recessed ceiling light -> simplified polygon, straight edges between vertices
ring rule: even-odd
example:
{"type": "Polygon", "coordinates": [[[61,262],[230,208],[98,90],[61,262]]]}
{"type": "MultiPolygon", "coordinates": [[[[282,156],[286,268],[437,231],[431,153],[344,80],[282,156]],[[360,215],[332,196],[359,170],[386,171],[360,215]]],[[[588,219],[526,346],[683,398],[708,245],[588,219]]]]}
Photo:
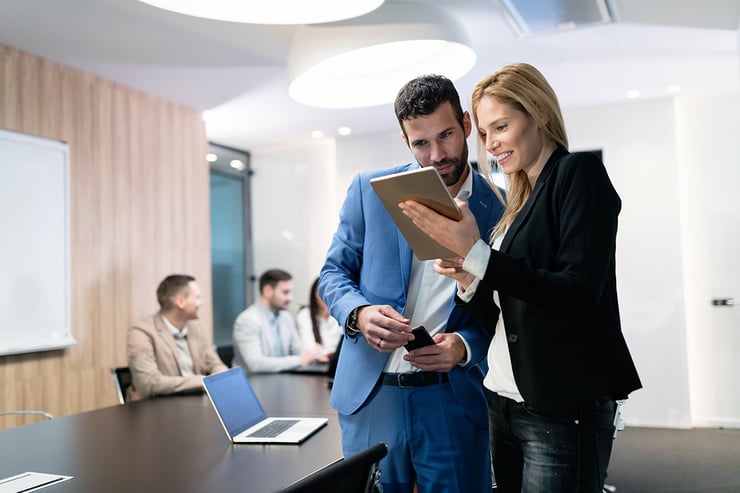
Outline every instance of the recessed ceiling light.
{"type": "Polygon", "coordinates": [[[244,170],[246,166],[244,162],[240,160],[236,159],[230,162],[230,167],[232,167],[232,168],[240,171],[244,170]]]}
{"type": "Polygon", "coordinates": [[[339,127],[337,131],[339,135],[346,136],[351,134],[351,128],[346,126],[341,126],[343,127],[339,127]]]}
{"type": "Polygon", "coordinates": [[[631,89],[633,90],[628,90],[626,94],[627,98],[636,98],[640,96],[640,91],[636,89],[631,89]]]}
{"type": "Polygon", "coordinates": [[[311,137],[315,139],[319,139],[323,137],[324,136],[324,132],[320,130],[315,130],[311,132],[311,137]]]}
{"type": "Polygon", "coordinates": [[[159,8],[191,16],[224,21],[260,24],[305,24],[331,22],[347,19],[363,15],[376,9],[383,4],[384,0],[273,0],[266,2],[262,0],[207,0],[139,0],[142,2],[159,8]]]}
{"type": "Polygon", "coordinates": [[[206,161],[210,163],[214,162],[218,160],[218,156],[214,153],[210,153],[206,154],[206,161]]]}

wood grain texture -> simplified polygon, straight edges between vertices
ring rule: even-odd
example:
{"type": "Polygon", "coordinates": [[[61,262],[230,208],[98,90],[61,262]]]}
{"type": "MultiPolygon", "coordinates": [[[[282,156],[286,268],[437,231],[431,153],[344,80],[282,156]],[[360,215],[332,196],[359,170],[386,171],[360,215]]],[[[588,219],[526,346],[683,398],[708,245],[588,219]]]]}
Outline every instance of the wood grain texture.
{"type": "MultiPolygon", "coordinates": [[[[204,158],[207,148],[204,124],[198,111],[145,94],[4,46],[0,45],[0,128],[67,142],[70,148],[71,304],[72,333],[78,344],[66,350],[0,357],[0,411],[19,409],[43,409],[58,417],[117,404],[110,367],[126,365],[125,333],[130,324],[158,310],[154,291],[162,278],[171,273],[189,273],[197,278],[206,301],[211,295],[209,200],[209,170],[204,158]]],[[[40,417],[0,417],[0,429],[38,421],[40,417]]],[[[212,327],[212,309],[206,302],[199,313],[205,326],[212,327]]]]}

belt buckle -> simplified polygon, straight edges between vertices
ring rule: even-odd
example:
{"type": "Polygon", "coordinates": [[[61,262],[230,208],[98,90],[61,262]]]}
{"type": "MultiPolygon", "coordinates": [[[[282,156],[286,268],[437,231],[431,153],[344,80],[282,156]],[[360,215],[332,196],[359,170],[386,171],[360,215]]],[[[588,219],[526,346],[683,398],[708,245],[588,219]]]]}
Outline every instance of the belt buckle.
{"type": "Polygon", "coordinates": [[[398,387],[401,388],[414,388],[414,386],[412,385],[404,385],[402,381],[405,374],[403,373],[398,373],[397,375],[397,379],[398,387]]]}

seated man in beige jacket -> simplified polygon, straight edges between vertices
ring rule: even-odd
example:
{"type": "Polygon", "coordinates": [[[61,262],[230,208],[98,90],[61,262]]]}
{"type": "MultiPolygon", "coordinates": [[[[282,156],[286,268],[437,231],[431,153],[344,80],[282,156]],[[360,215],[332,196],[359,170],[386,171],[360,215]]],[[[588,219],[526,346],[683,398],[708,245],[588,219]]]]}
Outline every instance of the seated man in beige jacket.
{"type": "Polygon", "coordinates": [[[227,366],[222,362],[209,342],[204,330],[196,321],[200,304],[200,289],[193,276],[183,275],[170,275],[161,282],[157,290],[157,297],[161,308],[158,313],[129,328],[127,338],[128,361],[132,376],[132,384],[128,391],[128,399],[138,400],[146,397],[198,390],[202,388],[203,376],[227,370],[227,366]]]}

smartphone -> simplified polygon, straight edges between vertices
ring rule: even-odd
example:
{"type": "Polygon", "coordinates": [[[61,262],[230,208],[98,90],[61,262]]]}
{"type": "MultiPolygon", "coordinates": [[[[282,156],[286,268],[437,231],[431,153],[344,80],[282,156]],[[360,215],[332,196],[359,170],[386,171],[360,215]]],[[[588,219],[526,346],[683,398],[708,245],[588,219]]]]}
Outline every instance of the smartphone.
{"type": "Polygon", "coordinates": [[[404,347],[409,351],[422,347],[435,344],[435,342],[425,327],[420,325],[412,329],[412,333],[415,337],[415,339],[407,343],[404,347]]]}

